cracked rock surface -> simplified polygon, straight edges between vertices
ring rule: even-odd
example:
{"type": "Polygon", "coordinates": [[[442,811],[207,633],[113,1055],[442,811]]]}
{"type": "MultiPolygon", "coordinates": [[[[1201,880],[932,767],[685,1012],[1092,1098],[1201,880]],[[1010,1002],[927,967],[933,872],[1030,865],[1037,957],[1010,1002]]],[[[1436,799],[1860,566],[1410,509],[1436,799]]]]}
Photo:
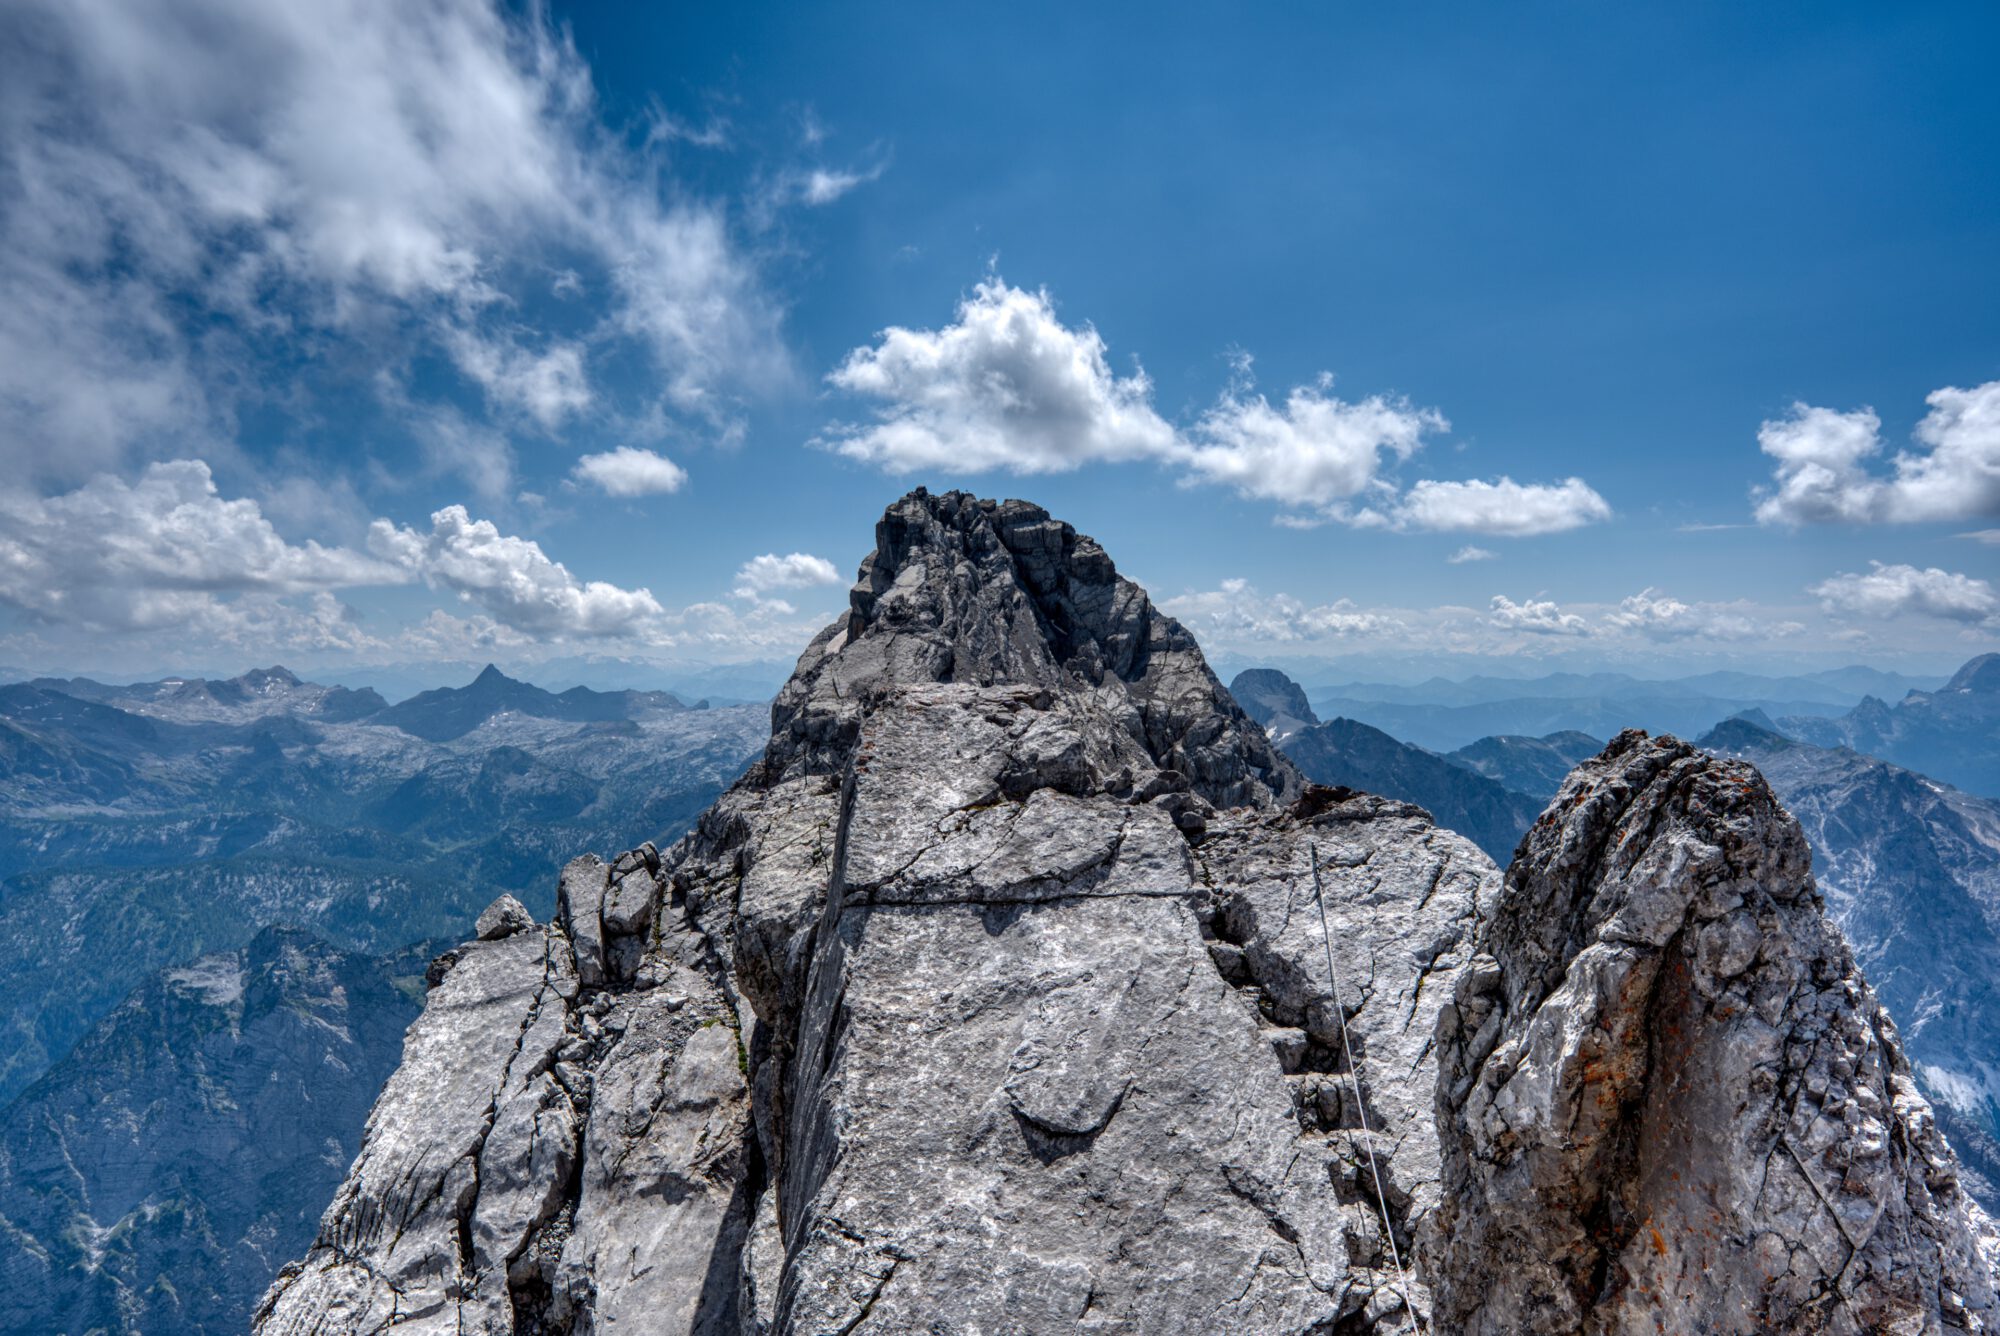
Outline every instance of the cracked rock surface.
{"type": "Polygon", "coordinates": [[[1919,1333],[1995,1331],[1991,1224],[1958,1185],[1956,1162],[1915,1086],[1898,1036],[1824,910],[1800,830],[1753,767],[1633,730],[1574,772],[1529,836],[1438,1025],[1445,1202],[1429,1260],[1441,1330],[1471,1333],[1919,1333]]]}
{"type": "Polygon", "coordinates": [[[1398,1331],[1429,1297],[1393,1267],[1428,1230],[1439,1200],[1432,1033],[1498,870],[1472,846],[1401,803],[1308,787],[1216,680],[1189,635],[1118,574],[1098,545],[1031,506],[917,492],[889,509],[844,618],[816,639],[777,702],[767,755],[673,848],[564,868],[556,917],[538,928],[503,904],[433,969],[434,989],[310,1254],[281,1275],[258,1315],[262,1333],[483,1332],[1398,1331]],[[1319,850],[1346,1010],[1334,1006],[1312,889],[1311,849],[1319,850]],[[1359,1082],[1339,1039],[1346,1016],[1359,1082]]]}

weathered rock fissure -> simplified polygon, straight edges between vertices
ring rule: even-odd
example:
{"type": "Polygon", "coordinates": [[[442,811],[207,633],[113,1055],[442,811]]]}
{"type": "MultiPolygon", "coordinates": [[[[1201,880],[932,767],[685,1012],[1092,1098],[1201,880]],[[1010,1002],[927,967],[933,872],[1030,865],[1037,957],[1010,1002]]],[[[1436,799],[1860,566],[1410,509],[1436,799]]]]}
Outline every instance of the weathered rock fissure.
{"type": "MultiPolygon", "coordinates": [[[[843,617],[809,645],[775,704],[766,754],[675,846],[565,867],[556,922],[539,928],[498,905],[440,976],[312,1253],[275,1286],[258,1318],[261,1333],[425,1331],[777,1333],[1103,1330],[1388,1333],[1434,1317],[1433,1330],[1555,1330],[1592,1304],[1663,1291],[1627,1265],[1675,1157],[1738,1156],[1703,1124],[1661,1122],[1729,1066],[1721,1006],[1788,1015],[1787,1043],[1823,1044],[1863,996],[1814,932],[1811,896],[1758,897],[1691,916],[1685,902],[1804,863],[1781,829],[1751,823],[1731,861],[1670,863],[1717,792],[1699,761],[1622,741],[1550,809],[1506,883],[1486,856],[1406,803],[1306,785],[1210,673],[1191,637],[1118,573],[1096,544],[1032,506],[916,492],[889,508],[843,617]],[[1616,1096],[1602,1111],[1547,1097],[1529,1126],[1506,1122],[1496,1092],[1552,1065],[1616,1096]],[[1785,995],[1727,993],[1767,941],[1816,941],[1785,995]],[[1708,1026],[1671,1055],[1672,1028],[1695,1003],[1651,985],[1647,969],[1684,958],[1708,1026]],[[1638,866],[1680,890],[1672,923],[1620,919],[1638,866]],[[1562,1027],[1563,1008],[1605,1021],[1607,1038],[1562,1027]],[[1330,933],[1312,902],[1317,849],[1330,933]],[[1331,951],[1347,1005],[1335,1007],[1325,962],[1331,951]],[[1549,1244],[1530,1266],[1508,1251],[1549,1244]]],[[[1884,1145],[1929,1176],[1929,1204],[1863,1224],[1815,1200],[1855,1257],[1812,1270],[1813,1231],[1767,1183],[1742,1216],[1790,1249],[1787,1266],[1859,1312],[1903,1272],[1983,1314],[1969,1219],[1950,1204],[1948,1153],[1916,1103],[1898,1106],[1884,1145]]],[[[1785,1143],[1831,1166],[1833,1094],[1792,1081],[1785,1143]]],[[[1774,1045],[1754,1071],[1839,1072],[1839,1060],[1774,1045]]],[[[1853,1049],[1896,1078],[1892,1031],[1853,1049]]]]}

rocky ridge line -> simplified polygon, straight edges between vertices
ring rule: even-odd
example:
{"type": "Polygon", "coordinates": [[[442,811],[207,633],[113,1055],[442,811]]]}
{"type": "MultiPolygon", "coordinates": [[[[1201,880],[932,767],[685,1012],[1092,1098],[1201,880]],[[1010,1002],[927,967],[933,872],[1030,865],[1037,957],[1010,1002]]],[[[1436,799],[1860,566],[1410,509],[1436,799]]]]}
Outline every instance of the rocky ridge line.
{"type": "Polygon", "coordinates": [[[1395,1226],[1407,1248],[1435,1210],[1438,1176],[1427,1047],[1491,862],[1405,805],[1306,787],[1210,673],[1193,641],[1087,539],[1032,506],[915,493],[889,510],[844,618],[813,643],[777,704],[767,756],[671,851],[570,864],[555,922],[531,930],[506,906],[445,966],[313,1251],[276,1283],[258,1319],[260,1332],[809,1332],[946,1327],[1387,1331],[1404,1324],[1341,1063],[1310,892],[1308,842],[1325,857],[1354,1035],[1395,1226]]]}
{"type": "MultiPolygon", "coordinates": [[[[448,959],[313,1250],[275,1284],[257,1320],[260,1333],[1163,1331],[1391,1333],[1428,1317],[1439,1284],[1438,1331],[1474,1317],[1501,1331],[1514,1295],[1578,1294],[1607,1248],[1535,1191],[1575,1168],[1557,1140],[1518,1182],[1478,1095],[1516,1028],[1539,1022],[1543,1055],[1576,1038],[1544,1003],[1596,940],[1590,906],[1623,893],[1610,856],[1574,859],[1624,799],[1603,798],[1573,822],[1559,802],[1517,859],[1506,908],[1491,860],[1405,803],[1305,784],[1216,681],[1191,638],[1085,538],[1033,506],[917,491],[888,509],[845,616],[814,640],[776,704],[766,756],[674,848],[571,863],[550,925],[502,904],[482,920],[482,938],[448,959]],[[1310,873],[1319,855],[1346,1012],[1331,997],[1310,873]],[[1548,920],[1521,908],[1544,885],[1567,888],[1548,920]],[[1416,1275],[1395,1276],[1384,1219],[1416,1275]],[[1488,953],[1465,982],[1476,931],[1488,953]]],[[[1883,1248],[1892,1273],[1947,1276],[1979,1314],[1973,1219],[1949,1205],[1940,1140],[1936,1208],[1883,1248]]],[[[1619,828],[1666,914],[1695,893],[1675,878],[1705,846],[1671,823],[1619,828]]],[[[1802,846],[1776,819],[1745,825],[1730,856],[1803,873],[1802,846]]],[[[1789,1006],[1841,1016],[1859,979],[1827,969],[1799,976],[1789,1006]]],[[[1683,1061],[1725,1068],[1746,1024],[1701,1031],[1683,1061]]],[[[1581,1163],[1624,1202],[1630,1136],[1581,1163]]],[[[1837,940],[1809,899],[1779,926],[1803,941],[1837,940]]],[[[1587,766],[1564,797],[1627,791],[1587,766]]],[[[1617,1096],[1646,1091],[1644,1063],[1627,1062],[1617,1096]]],[[[1810,1222],[1779,1218],[1780,1238],[1810,1246],[1810,1222]]],[[[1916,1103],[1893,1124],[1921,1137],[1916,1103]]]]}

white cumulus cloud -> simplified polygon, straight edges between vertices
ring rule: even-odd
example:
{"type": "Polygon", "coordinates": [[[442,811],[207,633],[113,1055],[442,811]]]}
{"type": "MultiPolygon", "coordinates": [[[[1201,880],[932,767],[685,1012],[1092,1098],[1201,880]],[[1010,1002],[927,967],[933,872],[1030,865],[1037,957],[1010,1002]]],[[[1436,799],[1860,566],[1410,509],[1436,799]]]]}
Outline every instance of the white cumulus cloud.
{"type": "Polygon", "coordinates": [[[1499,537],[1522,537],[1562,532],[1609,519],[1612,512],[1607,502],[1580,478],[1571,477],[1556,485],[1520,484],[1504,476],[1496,481],[1419,481],[1385,513],[1384,520],[1391,527],[1427,531],[1475,533],[1499,537]]]}
{"type": "Polygon", "coordinates": [[[833,563],[821,557],[794,551],[788,555],[760,554],[743,564],[736,573],[734,593],[739,598],[756,599],[775,591],[841,584],[841,576],[833,563]]]}
{"type": "Polygon", "coordinates": [[[1910,614],[1972,624],[1990,624],[2000,621],[2000,595],[1990,581],[1937,568],[1919,568],[1911,565],[1871,562],[1868,573],[1840,573],[1810,588],[1830,613],[1888,618],[1910,614]]]}
{"type": "Polygon", "coordinates": [[[1759,446],[1777,461],[1774,483],[1756,507],[1758,521],[1769,524],[1852,523],[1951,521],[2000,516],[2000,380],[1968,389],[1944,387],[1926,397],[1930,410],[1913,433],[1921,448],[1897,453],[1886,476],[1868,466],[1882,450],[1880,417],[1870,408],[1841,412],[1797,402],[1789,416],[1761,424],[1759,446]]]}
{"type": "Polygon", "coordinates": [[[1472,545],[1468,545],[1458,549],[1446,558],[1449,564],[1463,564],[1495,559],[1496,554],[1489,550],[1472,545]]]}
{"type": "Polygon", "coordinates": [[[598,488],[614,498],[674,493],[686,483],[686,471],[665,456],[635,447],[621,446],[610,451],[583,456],[572,471],[575,478],[598,488]]]}
{"type": "Polygon", "coordinates": [[[1375,483],[1386,459],[1400,462],[1418,451],[1426,432],[1449,430],[1449,422],[1438,412],[1376,395],[1353,403],[1331,394],[1332,377],[1324,375],[1316,385],[1292,389],[1281,409],[1243,387],[1234,389],[1197,421],[1189,440],[1167,453],[1196,479],[1233,486],[1239,493],[1292,506],[1330,507],[1362,492],[1375,483]]]}
{"type": "Polygon", "coordinates": [[[1393,396],[1342,399],[1326,374],[1274,401],[1251,387],[1248,357],[1238,355],[1233,382],[1217,402],[1182,429],[1155,410],[1152,383],[1138,366],[1122,377],[1113,370],[1105,342],[1093,327],[1064,325],[1048,292],[1020,290],[995,277],[978,284],[941,330],[886,329],[872,345],[856,349],[827,377],[832,386],[876,403],[871,423],[833,423],[814,443],[897,475],[928,469],[967,473],[1001,470],[1021,474],[1068,472],[1088,464],[1147,461],[1175,470],[1189,484],[1215,484],[1282,507],[1278,522],[1306,528],[1329,520],[1397,529],[1462,531],[1516,537],[1560,531],[1609,518],[1610,506],[1579,478],[1552,485],[1420,480],[1405,493],[1391,472],[1419,453],[1428,435],[1450,429],[1442,413],[1393,396]]]}
{"type": "Polygon", "coordinates": [[[578,580],[562,563],[550,559],[536,542],[501,533],[491,521],[473,519],[463,505],[449,505],[433,513],[429,533],[378,519],[371,528],[369,546],[378,558],[420,576],[434,587],[450,590],[508,628],[542,639],[645,637],[665,613],[648,589],[628,590],[606,582],[578,580]]]}
{"type": "Polygon", "coordinates": [[[1659,640],[1700,639],[1738,641],[1793,635],[1804,629],[1799,623],[1774,619],[1745,605],[1684,602],[1650,587],[1621,601],[1617,609],[1604,614],[1603,620],[1608,626],[1659,640]]]}
{"type": "Polygon", "coordinates": [[[1588,626],[1583,616],[1563,611],[1554,601],[1530,599],[1517,603],[1502,595],[1496,595],[1491,599],[1488,620],[1491,625],[1504,630],[1526,632],[1539,635],[1582,636],[1589,634],[1588,626]]]}
{"type": "Polygon", "coordinates": [[[0,491],[0,599],[42,620],[113,630],[138,630],[201,619],[227,619],[222,606],[232,595],[288,596],[359,585],[404,583],[411,577],[401,565],[350,549],[285,541],[252,499],[221,497],[205,461],[181,460],[150,465],[133,483],[105,474],[72,491],[45,498],[0,491]]]}
{"type": "Polygon", "coordinates": [[[1027,292],[995,279],[979,284],[959,306],[955,323],[936,331],[889,327],[874,346],[855,349],[827,378],[834,386],[883,404],[871,426],[834,426],[822,442],[841,454],[901,474],[928,468],[1026,473],[1064,472],[1086,463],[1162,457],[1175,449],[1175,432],[1151,407],[1151,384],[1141,371],[1121,378],[1110,369],[1103,340],[1089,325],[1074,330],[1061,324],[1047,292],[1027,292]]]}

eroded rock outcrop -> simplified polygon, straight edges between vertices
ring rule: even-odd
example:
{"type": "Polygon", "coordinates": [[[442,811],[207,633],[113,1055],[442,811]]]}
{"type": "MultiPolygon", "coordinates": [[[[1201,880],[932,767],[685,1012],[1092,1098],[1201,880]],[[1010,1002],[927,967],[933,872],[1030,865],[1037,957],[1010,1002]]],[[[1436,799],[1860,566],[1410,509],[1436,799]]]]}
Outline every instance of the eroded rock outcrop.
{"type": "Polygon", "coordinates": [[[1957,1185],[1955,1162],[1915,1086],[1893,1025],[1862,978],[1812,883],[1805,839],[1753,767],[1630,731],[1573,773],[1527,840],[1438,1029],[1446,1207],[1427,1262],[1439,1298],[1438,1329],[1471,1333],[1983,1332],[2000,1321],[1992,1284],[1990,1225],[1957,1185]]]}
{"type": "Polygon", "coordinates": [[[1439,1199],[1431,1035],[1496,870],[1475,848],[1402,803],[1307,786],[1216,681],[1188,633],[1122,578],[1096,544],[1032,506],[918,492],[889,509],[844,618],[814,641],[776,704],[768,753],[673,849],[570,864],[552,923],[530,928],[508,907],[434,972],[438,981],[313,1250],[272,1288],[260,1332],[1370,1331],[1404,1328],[1428,1296],[1395,1275],[1384,1217],[1403,1256],[1426,1234],[1439,1199]],[[1359,1082],[1350,1081],[1312,896],[1311,850],[1320,855],[1359,1082]]]}

